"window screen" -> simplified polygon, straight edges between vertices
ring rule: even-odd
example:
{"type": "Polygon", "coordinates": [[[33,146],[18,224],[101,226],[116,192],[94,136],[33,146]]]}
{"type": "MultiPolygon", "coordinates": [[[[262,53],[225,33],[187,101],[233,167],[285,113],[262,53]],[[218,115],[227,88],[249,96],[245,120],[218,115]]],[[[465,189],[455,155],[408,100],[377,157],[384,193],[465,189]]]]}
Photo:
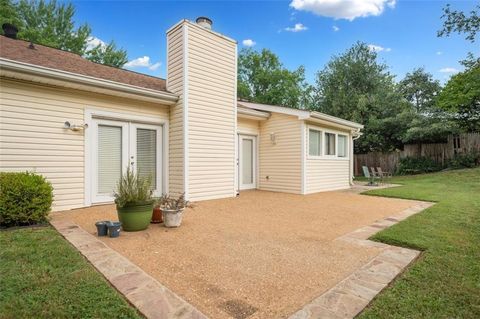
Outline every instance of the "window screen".
{"type": "Polygon", "coordinates": [[[325,155],[335,155],[335,134],[331,133],[325,133],[325,155]]]}
{"type": "Polygon", "coordinates": [[[321,132],[319,131],[310,129],[309,132],[309,155],[314,156],[320,156],[321,154],[321,132]]]}

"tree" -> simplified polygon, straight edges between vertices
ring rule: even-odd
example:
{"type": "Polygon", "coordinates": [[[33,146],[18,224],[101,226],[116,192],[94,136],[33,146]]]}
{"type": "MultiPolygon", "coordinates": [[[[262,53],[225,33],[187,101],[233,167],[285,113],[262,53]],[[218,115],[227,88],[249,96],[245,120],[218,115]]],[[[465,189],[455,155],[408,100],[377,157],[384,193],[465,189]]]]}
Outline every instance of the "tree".
{"type": "MultiPolygon", "coordinates": [[[[0,26],[4,24],[5,23],[9,23],[15,25],[16,27],[21,29],[23,26],[22,22],[19,17],[17,9],[14,3],[13,4],[11,0],[0,0],[0,26]]],[[[3,36],[3,29],[1,29],[0,32],[3,36]]]]}
{"type": "MultiPolygon", "coordinates": [[[[443,24],[443,28],[436,34],[440,37],[448,37],[451,33],[466,34],[465,39],[473,43],[476,41],[476,37],[480,30],[480,4],[475,7],[477,8],[470,12],[470,16],[466,16],[464,12],[453,10],[452,12],[449,3],[443,10],[442,19],[446,19],[443,24]]],[[[465,60],[459,62],[462,64],[468,69],[480,64],[480,57],[475,57],[473,53],[470,52],[465,60]]]]}
{"type": "Polygon", "coordinates": [[[113,66],[120,67],[128,62],[127,55],[126,51],[122,49],[117,49],[115,44],[113,41],[106,45],[102,44],[98,44],[97,46],[90,50],[86,54],[86,58],[93,62],[113,66]]]}
{"type": "Polygon", "coordinates": [[[438,37],[449,36],[453,32],[460,34],[467,33],[465,38],[473,43],[475,40],[477,34],[480,30],[480,5],[477,5],[475,9],[470,12],[470,16],[466,16],[463,12],[454,10],[452,11],[449,4],[447,4],[443,11],[442,19],[445,18],[444,24],[442,29],[438,33],[438,37]]]}
{"type": "Polygon", "coordinates": [[[439,80],[434,80],[432,75],[428,73],[422,68],[419,68],[410,73],[407,73],[405,77],[399,84],[399,90],[403,97],[412,104],[417,113],[426,113],[432,110],[435,106],[435,99],[441,90],[441,86],[439,80]]]}
{"type": "Polygon", "coordinates": [[[238,59],[238,97],[244,99],[255,102],[269,104],[285,106],[296,108],[305,108],[304,104],[308,102],[308,86],[305,80],[305,70],[303,66],[293,71],[286,69],[275,54],[269,50],[264,49],[260,52],[249,49],[245,49],[240,52],[238,59]]]}
{"type": "Polygon", "coordinates": [[[402,135],[411,116],[410,108],[398,91],[391,75],[386,65],[377,61],[377,54],[364,43],[358,42],[344,53],[331,59],[323,70],[317,73],[316,84],[316,102],[317,110],[331,115],[365,124],[364,135],[355,142],[355,149],[357,153],[365,153],[371,151],[389,151],[402,146],[402,135]],[[399,121],[400,113],[405,120],[399,121]]]}
{"type": "Polygon", "coordinates": [[[121,49],[117,49],[113,42],[107,45],[98,46],[90,50],[88,48],[88,40],[91,35],[91,27],[87,24],[83,24],[76,28],[73,18],[75,13],[75,7],[70,3],[66,4],[62,3],[58,3],[54,0],[48,2],[44,0],[21,0],[17,2],[10,0],[1,0],[0,5],[2,10],[0,15],[1,23],[9,22],[14,24],[19,28],[18,37],[21,39],[75,53],[83,56],[93,61],[116,67],[122,67],[127,61],[127,54],[125,50],[121,49]]]}
{"type": "Polygon", "coordinates": [[[480,66],[478,65],[455,75],[449,80],[439,96],[438,101],[438,106],[447,111],[453,113],[455,120],[459,123],[461,127],[470,132],[480,131],[480,66]]]}

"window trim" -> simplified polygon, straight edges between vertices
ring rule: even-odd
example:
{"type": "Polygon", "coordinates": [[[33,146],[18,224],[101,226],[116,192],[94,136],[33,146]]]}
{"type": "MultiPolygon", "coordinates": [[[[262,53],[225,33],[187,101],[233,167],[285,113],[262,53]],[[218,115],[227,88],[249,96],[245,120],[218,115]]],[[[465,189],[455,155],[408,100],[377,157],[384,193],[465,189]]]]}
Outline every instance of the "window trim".
{"type": "Polygon", "coordinates": [[[349,161],[351,157],[349,148],[351,144],[351,137],[350,132],[344,132],[331,129],[328,129],[314,125],[306,125],[306,148],[307,146],[306,158],[309,160],[332,160],[349,161]],[[321,133],[320,138],[320,155],[310,155],[309,145],[310,139],[310,130],[317,131],[321,133]],[[325,149],[326,133],[335,134],[335,155],[325,155],[325,149]],[[342,157],[338,156],[338,135],[347,136],[346,145],[346,156],[342,157]]]}

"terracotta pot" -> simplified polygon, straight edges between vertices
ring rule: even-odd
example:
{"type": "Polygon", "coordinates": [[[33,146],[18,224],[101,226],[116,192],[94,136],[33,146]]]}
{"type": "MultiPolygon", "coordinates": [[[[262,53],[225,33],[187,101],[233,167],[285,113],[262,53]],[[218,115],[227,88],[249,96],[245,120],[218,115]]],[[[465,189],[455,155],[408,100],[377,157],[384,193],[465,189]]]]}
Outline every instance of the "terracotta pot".
{"type": "Polygon", "coordinates": [[[160,207],[154,207],[153,210],[151,221],[151,223],[155,223],[154,224],[158,223],[162,223],[163,221],[162,215],[162,211],[161,211],[160,207]]]}

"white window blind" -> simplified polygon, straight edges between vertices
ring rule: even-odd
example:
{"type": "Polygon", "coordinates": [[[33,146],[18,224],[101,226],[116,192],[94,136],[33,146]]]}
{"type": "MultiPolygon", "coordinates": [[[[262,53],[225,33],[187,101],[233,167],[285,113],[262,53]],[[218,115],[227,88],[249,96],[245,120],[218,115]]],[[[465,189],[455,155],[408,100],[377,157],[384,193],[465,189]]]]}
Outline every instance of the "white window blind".
{"type": "Polygon", "coordinates": [[[156,181],[157,171],[156,173],[157,161],[156,156],[157,152],[156,145],[157,145],[156,136],[157,131],[149,129],[142,129],[138,128],[137,131],[137,136],[136,140],[137,148],[137,159],[136,157],[137,169],[138,175],[143,178],[150,178],[152,185],[152,189],[157,189],[156,181]]]}
{"type": "Polygon", "coordinates": [[[325,133],[325,155],[335,155],[335,134],[331,133],[325,133]]]}
{"type": "Polygon", "coordinates": [[[338,157],[347,157],[347,136],[343,135],[338,135],[338,157]]]}
{"type": "Polygon", "coordinates": [[[117,182],[120,178],[122,173],[122,128],[117,126],[98,125],[98,193],[103,194],[112,194],[117,182]]]}
{"type": "Polygon", "coordinates": [[[319,131],[310,129],[309,132],[309,155],[314,156],[320,156],[321,154],[321,132],[319,131]]]}
{"type": "Polygon", "coordinates": [[[243,139],[242,142],[242,167],[242,183],[245,184],[252,184],[253,182],[253,140],[249,139],[243,139]]]}

